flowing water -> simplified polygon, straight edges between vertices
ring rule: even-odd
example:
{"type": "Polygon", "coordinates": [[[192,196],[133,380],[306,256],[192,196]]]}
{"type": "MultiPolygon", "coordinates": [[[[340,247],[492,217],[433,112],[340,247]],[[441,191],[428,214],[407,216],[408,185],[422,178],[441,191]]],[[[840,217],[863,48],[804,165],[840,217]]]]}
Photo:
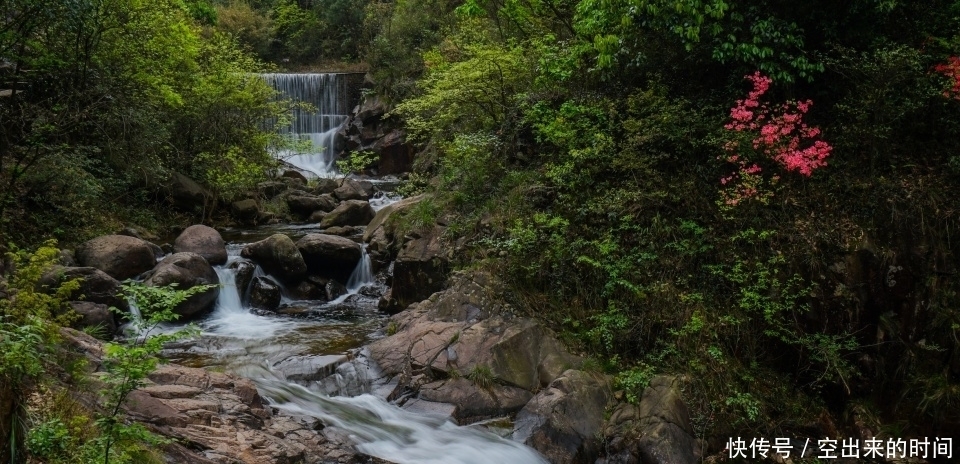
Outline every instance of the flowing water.
{"type": "MultiPolygon", "coordinates": [[[[384,317],[376,309],[377,299],[384,287],[376,278],[366,249],[347,283],[347,294],[329,302],[284,299],[283,307],[297,309],[295,317],[253,311],[243,305],[245,289],[237,288],[236,271],[229,266],[239,259],[240,242],[228,245],[229,263],[216,269],[222,285],[220,296],[212,313],[199,323],[202,336],[173,345],[165,354],[175,362],[189,366],[219,369],[253,379],[265,400],[280,411],[297,416],[311,416],[346,433],[361,452],[397,463],[546,463],[544,459],[532,449],[497,435],[481,427],[458,426],[446,418],[407,411],[384,400],[384,395],[375,395],[376,384],[370,381],[381,376],[375,365],[349,360],[356,354],[344,355],[376,338],[384,317]],[[323,379],[294,377],[288,367],[308,359],[307,368],[295,372],[322,373],[323,379]]],[[[314,232],[307,227],[275,226],[265,231],[233,231],[224,237],[242,237],[243,243],[274,233],[283,232],[294,236],[314,232]]]]}
{"type": "Polygon", "coordinates": [[[282,133],[289,134],[301,141],[309,141],[312,148],[302,150],[286,150],[276,154],[282,159],[304,171],[320,177],[333,177],[336,173],[335,163],[337,151],[336,142],[336,130],[347,120],[350,109],[347,99],[348,89],[348,81],[344,74],[328,73],[321,74],[309,73],[283,74],[264,74],[263,77],[286,98],[306,104],[306,107],[294,109],[292,123],[287,127],[281,129],[282,133]]]}

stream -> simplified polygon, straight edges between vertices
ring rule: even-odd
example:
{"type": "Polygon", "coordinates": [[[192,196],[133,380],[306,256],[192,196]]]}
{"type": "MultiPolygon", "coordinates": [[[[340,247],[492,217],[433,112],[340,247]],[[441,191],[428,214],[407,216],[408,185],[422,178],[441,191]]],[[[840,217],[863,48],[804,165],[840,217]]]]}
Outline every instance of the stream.
{"type": "Polygon", "coordinates": [[[274,225],[254,229],[225,231],[224,237],[228,242],[228,264],[216,268],[222,287],[214,310],[197,324],[201,330],[200,337],[175,343],[164,353],[170,360],[183,365],[223,371],[249,378],[255,382],[262,397],[283,414],[312,417],[345,433],[360,452],[398,463],[546,463],[537,451],[498,435],[483,425],[459,426],[445,417],[407,411],[373,393],[378,385],[374,380],[380,377],[375,365],[352,361],[365,343],[383,336],[381,329],[386,317],[376,309],[377,300],[385,289],[384,280],[373,275],[369,259],[365,253],[348,281],[348,293],[330,302],[294,300],[284,296],[280,310],[284,315],[252,310],[243,304],[242,290],[236,286],[236,271],[229,266],[238,259],[243,245],[276,233],[286,233],[295,239],[316,230],[310,226],[274,225]],[[289,371],[283,365],[304,358],[311,360],[306,366],[329,375],[320,380],[288,379],[289,371]]]}

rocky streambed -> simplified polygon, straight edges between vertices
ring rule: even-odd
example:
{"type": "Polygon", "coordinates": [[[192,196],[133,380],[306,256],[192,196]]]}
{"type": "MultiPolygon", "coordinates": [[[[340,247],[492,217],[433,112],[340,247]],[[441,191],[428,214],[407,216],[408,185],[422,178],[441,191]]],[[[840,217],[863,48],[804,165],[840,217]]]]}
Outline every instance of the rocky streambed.
{"type": "MultiPolygon", "coordinates": [[[[702,445],[694,440],[677,379],[657,378],[638,407],[616,402],[607,377],[584,368],[582,359],[568,352],[549,329],[504,302],[504,283],[484,272],[450,272],[450,246],[443,242],[443,224],[423,228],[421,233],[398,236],[395,217],[418,204],[419,198],[396,201],[352,181],[323,187],[331,192],[307,191],[302,184],[285,182],[286,187],[267,186],[307,223],[292,226],[270,218],[265,225],[218,230],[198,225],[185,229],[172,245],[160,247],[140,238],[116,235],[97,238],[64,255],[64,265],[46,278],[52,288],[63,275],[87,278],[74,306],[88,325],[114,323],[103,311],[107,305],[125,306],[115,297],[119,279],[137,277],[149,285],[179,284],[183,288],[215,282],[220,287],[187,301],[176,310],[201,328],[201,336],[169,345],[164,354],[171,362],[150,376],[150,385],[134,393],[126,405],[128,416],[177,441],[167,449],[172,462],[286,462],[519,463],[640,462],[696,462],[702,445]]],[[[86,352],[97,367],[99,343],[75,331],[67,337],[86,352]]]]}

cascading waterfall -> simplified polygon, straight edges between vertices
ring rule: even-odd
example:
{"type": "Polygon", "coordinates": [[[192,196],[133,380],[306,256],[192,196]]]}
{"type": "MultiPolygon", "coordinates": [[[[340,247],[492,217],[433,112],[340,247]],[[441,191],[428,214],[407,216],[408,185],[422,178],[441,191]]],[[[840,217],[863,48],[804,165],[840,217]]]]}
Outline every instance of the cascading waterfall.
{"type": "Polygon", "coordinates": [[[494,462],[541,464],[547,462],[530,448],[479,427],[463,427],[441,417],[407,411],[365,391],[358,383],[363,380],[345,368],[356,367],[351,363],[340,365],[333,376],[338,384],[331,390],[324,390],[320,384],[308,388],[288,379],[275,366],[291,357],[343,357],[344,338],[358,341],[348,346],[360,346],[364,337],[381,325],[375,315],[367,315],[365,320],[339,321],[326,314],[327,308],[356,305],[356,300],[376,300],[361,293],[361,289],[375,283],[371,260],[364,244],[361,257],[348,282],[348,294],[334,301],[316,304],[319,318],[289,318],[253,312],[243,306],[242,295],[246,289],[238,288],[236,281],[237,271],[230,266],[238,260],[242,245],[229,244],[227,264],[215,268],[222,286],[214,311],[200,323],[201,337],[181,344],[180,351],[170,353],[177,362],[200,367],[218,367],[253,380],[271,406],[296,416],[312,416],[346,433],[362,452],[398,463],[431,463],[476,464],[494,462]],[[334,391],[358,396],[328,396],[320,391],[334,391]],[[353,296],[350,302],[344,303],[348,296],[353,296]]]}
{"type": "Polygon", "coordinates": [[[263,77],[286,98],[311,105],[310,109],[300,108],[294,110],[291,125],[281,129],[281,133],[291,134],[300,140],[311,142],[313,148],[305,152],[282,150],[277,156],[305,171],[312,173],[319,177],[331,177],[336,173],[335,165],[337,149],[335,142],[337,129],[347,120],[349,111],[347,80],[343,74],[312,74],[308,73],[292,74],[264,74],[263,77]]]}

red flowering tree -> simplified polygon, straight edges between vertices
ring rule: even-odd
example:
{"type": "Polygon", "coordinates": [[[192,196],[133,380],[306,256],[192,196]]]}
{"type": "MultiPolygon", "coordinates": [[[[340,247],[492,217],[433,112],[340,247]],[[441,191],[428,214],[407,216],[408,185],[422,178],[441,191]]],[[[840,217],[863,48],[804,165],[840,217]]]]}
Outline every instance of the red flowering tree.
{"type": "Polygon", "coordinates": [[[803,117],[812,105],[812,101],[790,101],[775,106],[760,102],[761,98],[769,89],[772,79],[758,72],[744,77],[752,82],[753,86],[746,99],[738,100],[731,110],[731,121],[723,127],[734,136],[724,145],[725,154],[719,159],[735,165],[735,172],[721,178],[721,208],[731,208],[749,199],[766,203],[773,194],[773,187],[781,177],[776,174],[767,179],[762,175],[763,165],[769,165],[766,160],[773,161],[787,171],[795,171],[806,177],[811,176],[814,170],[824,166],[832,148],[827,142],[820,140],[820,129],[803,123],[803,117]]]}
{"type": "Polygon", "coordinates": [[[955,56],[949,58],[947,62],[948,63],[936,65],[934,69],[935,71],[944,75],[950,80],[951,87],[944,91],[944,97],[960,100],[960,57],[955,56]]]}

